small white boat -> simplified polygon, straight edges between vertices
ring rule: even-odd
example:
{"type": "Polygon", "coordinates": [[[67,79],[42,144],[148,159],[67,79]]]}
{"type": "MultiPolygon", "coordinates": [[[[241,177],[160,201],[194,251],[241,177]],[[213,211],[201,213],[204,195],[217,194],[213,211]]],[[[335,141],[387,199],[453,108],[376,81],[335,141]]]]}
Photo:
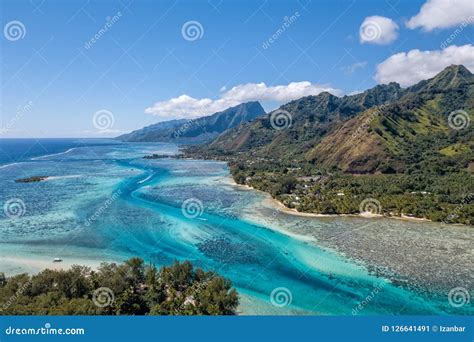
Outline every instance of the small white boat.
{"type": "Polygon", "coordinates": [[[53,262],[57,263],[58,262],[62,262],[63,260],[59,258],[54,258],[53,262]]]}

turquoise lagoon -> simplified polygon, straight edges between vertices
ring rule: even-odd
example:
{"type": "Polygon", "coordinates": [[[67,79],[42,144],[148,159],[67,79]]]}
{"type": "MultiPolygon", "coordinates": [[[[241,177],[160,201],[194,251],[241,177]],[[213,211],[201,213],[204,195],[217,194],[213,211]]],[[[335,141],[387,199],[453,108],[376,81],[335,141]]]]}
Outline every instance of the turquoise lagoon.
{"type": "MultiPolygon", "coordinates": [[[[371,275],[363,264],[354,262],[332,250],[320,247],[317,242],[306,236],[286,233],[281,228],[294,217],[287,215],[278,215],[278,225],[269,225],[258,209],[266,195],[257,192],[239,189],[231,183],[226,165],[222,162],[175,159],[143,160],[144,155],[154,153],[172,155],[178,151],[177,146],[166,144],[76,143],[65,141],[63,148],[50,154],[39,151],[39,155],[20,158],[16,149],[4,150],[9,156],[0,167],[0,197],[2,204],[12,199],[20,202],[21,216],[11,218],[0,212],[0,271],[10,274],[25,272],[36,272],[45,267],[58,267],[51,262],[55,258],[62,258],[64,267],[75,263],[97,266],[103,261],[120,262],[136,255],[156,265],[167,265],[176,260],[189,260],[199,267],[215,271],[231,279],[241,296],[240,313],[245,314],[436,314],[453,313],[445,296],[425,296],[394,285],[387,279],[371,275]],[[48,174],[49,180],[36,183],[14,183],[16,178],[48,174]]],[[[317,224],[318,219],[308,219],[317,224]]]]}

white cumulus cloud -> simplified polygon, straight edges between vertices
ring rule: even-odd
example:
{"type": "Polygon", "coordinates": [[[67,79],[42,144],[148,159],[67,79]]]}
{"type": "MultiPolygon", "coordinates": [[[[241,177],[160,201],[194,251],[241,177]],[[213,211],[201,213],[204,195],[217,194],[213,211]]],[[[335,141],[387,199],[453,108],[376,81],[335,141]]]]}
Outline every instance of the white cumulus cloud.
{"type": "Polygon", "coordinates": [[[365,18],[359,29],[359,35],[361,43],[368,43],[382,45],[390,44],[392,42],[397,39],[399,26],[391,19],[386,17],[379,16],[370,16],[365,18]]]}
{"type": "Polygon", "coordinates": [[[431,31],[435,29],[440,29],[452,27],[463,23],[470,24],[474,24],[474,4],[473,0],[428,0],[421,8],[419,13],[412,17],[406,24],[407,27],[411,29],[421,28],[426,31],[431,31]]]}
{"type": "Polygon", "coordinates": [[[474,72],[474,46],[470,44],[462,46],[457,46],[453,45],[441,50],[421,51],[417,49],[399,53],[393,55],[378,65],[375,78],[379,83],[397,82],[404,87],[412,85],[422,80],[430,78],[434,76],[448,66],[453,64],[458,65],[462,64],[472,72],[474,72]]]}
{"type": "Polygon", "coordinates": [[[286,85],[268,86],[264,83],[248,83],[235,86],[228,90],[225,87],[221,88],[220,98],[216,99],[204,98],[198,99],[184,94],[178,97],[170,99],[166,101],[158,102],[145,109],[145,113],[153,114],[162,120],[166,120],[178,118],[192,118],[212,114],[226,109],[244,102],[253,101],[273,101],[283,103],[310,95],[316,95],[324,91],[328,91],[336,95],[342,93],[338,90],[326,85],[313,84],[307,81],[293,82],[286,85]]]}

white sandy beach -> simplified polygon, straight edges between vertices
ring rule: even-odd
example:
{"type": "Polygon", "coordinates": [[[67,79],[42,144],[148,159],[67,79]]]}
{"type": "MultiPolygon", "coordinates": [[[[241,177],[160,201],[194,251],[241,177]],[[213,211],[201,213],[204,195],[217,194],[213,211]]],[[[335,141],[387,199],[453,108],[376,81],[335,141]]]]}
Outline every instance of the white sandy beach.
{"type": "Polygon", "coordinates": [[[242,190],[255,191],[265,194],[265,198],[261,204],[267,207],[274,208],[279,211],[291,215],[302,217],[313,218],[336,217],[351,217],[374,218],[386,218],[402,220],[406,221],[425,222],[430,222],[432,221],[426,218],[421,218],[413,217],[405,215],[397,216],[392,216],[370,213],[372,212],[365,212],[357,214],[323,214],[303,212],[297,211],[296,209],[287,207],[282,203],[276,199],[272,198],[269,194],[259,190],[247,185],[238,184],[229,176],[229,184],[237,188],[242,190]]]}

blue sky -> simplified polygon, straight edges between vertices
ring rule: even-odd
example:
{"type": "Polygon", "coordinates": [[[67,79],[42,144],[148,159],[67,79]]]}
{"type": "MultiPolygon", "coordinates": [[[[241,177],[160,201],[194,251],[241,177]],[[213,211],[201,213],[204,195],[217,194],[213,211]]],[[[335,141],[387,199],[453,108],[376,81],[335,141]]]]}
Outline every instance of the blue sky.
{"type": "Polygon", "coordinates": [[[270,110],[300,94],[315,93],[326,89],[340,96],[369,88],[379,83],[395,81],[408,85],[425,76],[429,76],[452,63],[474,63],[472,52],[474,5],[468,0],[440,0],[334,1],[206,1],[81,1],[1,0],[0,21],[3,32],[0,43],[1,69],[1,137],[87,137],[112,136],[156,122],[179,117],[195,117],[246,100],[260,99],[266,110],[270,110]],[[374,25],[376,38],[372,39],[369,32],[360,31],[364,22],[374,25]],[[9,31],[16,22],[21,37],[9,31]],[[97,124],[97,112],[107,122],[97,124]],[[183,33],[183,27],[187,22],[192,30],[183,33]],[[193,24],[198,34],[192,37],[193,24]],[[404,54],[416,48],[421,51],[404,54]]]}

